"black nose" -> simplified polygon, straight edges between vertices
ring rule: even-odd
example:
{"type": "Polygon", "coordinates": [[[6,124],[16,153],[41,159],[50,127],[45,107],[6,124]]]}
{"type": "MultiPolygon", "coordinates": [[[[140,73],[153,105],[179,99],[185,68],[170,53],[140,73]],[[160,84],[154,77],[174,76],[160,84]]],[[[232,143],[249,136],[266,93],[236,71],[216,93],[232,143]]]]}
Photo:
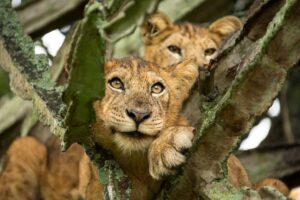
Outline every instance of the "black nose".
{"type": "Polygon", "coordinates": [[[147,119],[150,118],[151,114],[151,112],[143,112],[132,110],[127,110],[126,108],[126,112],[129,117],[134,120],[137,125],[138,125],[147,119]]]}

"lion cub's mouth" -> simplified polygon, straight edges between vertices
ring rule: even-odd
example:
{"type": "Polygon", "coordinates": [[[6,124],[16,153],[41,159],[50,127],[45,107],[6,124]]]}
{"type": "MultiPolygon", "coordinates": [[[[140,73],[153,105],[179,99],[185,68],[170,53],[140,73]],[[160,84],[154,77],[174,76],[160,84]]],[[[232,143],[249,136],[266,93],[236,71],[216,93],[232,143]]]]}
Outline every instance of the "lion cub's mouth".
{"type": "Polygon", "coordinates": [[[134,131],[130,132],[115,132],[114,141],[118,147],[122,150],[126,152],[139,151],[144,151],[149,147],[151,143],[155,138],[154,136],[151,136],[138,131],[134,131]]]}
{"type": "Polygon", "coordinates": [[[150,136],[149,136],[137,131],[133,131],[131,132],[120,132],[120,134],[122,134],[124,136],[137,139],[142,139],[152,137],[150,136]]]}

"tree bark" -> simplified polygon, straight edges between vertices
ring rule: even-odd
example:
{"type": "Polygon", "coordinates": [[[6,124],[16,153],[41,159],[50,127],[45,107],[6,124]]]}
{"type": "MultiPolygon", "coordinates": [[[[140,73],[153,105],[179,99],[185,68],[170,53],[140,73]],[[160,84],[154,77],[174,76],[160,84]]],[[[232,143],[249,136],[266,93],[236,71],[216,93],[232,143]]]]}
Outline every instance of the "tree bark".
{"type": "Polygon", "coordinates": [[[72,23],[77,20],[81,19],[83,17],[82,12],[83,14],[84,7],[88,0],[74,0],[67,3],[65,1],[57,0],[41,0],[39,1],[34,1],[29,4],[16,9],[17,10],[18,18],[23,27],[25,32],[31,36],[32,38],[36,38],[41,36],[46,33],[54,29],[63,27],[72,23]]]}

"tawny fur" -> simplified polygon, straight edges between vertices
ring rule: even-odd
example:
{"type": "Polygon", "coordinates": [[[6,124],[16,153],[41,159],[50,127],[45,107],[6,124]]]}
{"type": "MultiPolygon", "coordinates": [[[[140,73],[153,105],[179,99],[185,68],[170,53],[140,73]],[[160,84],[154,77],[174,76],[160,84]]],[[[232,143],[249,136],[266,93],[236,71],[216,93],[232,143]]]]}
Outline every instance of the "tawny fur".
{"type": "Polygon", "coordinates": [[[295,187],[297,188],[293,188],[290,192],[289,195],[289,199],[290,198],[293,200],[300,200],[300,187],[295,187]]]}
{"type": "Polygon", "coordinates": [[[34,139],[29,137],[28,137],[17,140],[13,143],[9,149],[6,155],[6,159],[4,165],[4,171],[0,173],[0,199],[14,200],[17,199],[28,200],[32,200],[36,199],[39,195],[39,187],[41,180],[40,178],[42,174],[45,167],[46,150],[45,146],[41,144],[34,139]]]}
{"type": "Polygon", "coordinates": [[[56,138],[52,137],[46,145],[39,142],[33,137],[28,136],[23,138],[16,139],[9,148],[4,165],[3,169],[0,173],[0,199],[11,200],[36,200],[40,199],[47,200],[77,200],[86,196],[86,182],[90,182],[91,176],[87,175],[91,173],[91,163],[81,146],[77,144],[73,144],[66,152],[61,152],[59,142],[56,138]],[[86,174],[80,175],[83,173],[88,173],[86,174]]]}
{"type": "Polygon", "coordinates": [[[266,178],[266,179],[261,180],[254,184],[254,188],[257,190],[258,190],[263,187],[266,186],[270,186],[275,188],[279,191],[286,196],[288,196],[290,191],[289,192],[289,188],[281,181],[277,179],[270,178],[266,178]]]}

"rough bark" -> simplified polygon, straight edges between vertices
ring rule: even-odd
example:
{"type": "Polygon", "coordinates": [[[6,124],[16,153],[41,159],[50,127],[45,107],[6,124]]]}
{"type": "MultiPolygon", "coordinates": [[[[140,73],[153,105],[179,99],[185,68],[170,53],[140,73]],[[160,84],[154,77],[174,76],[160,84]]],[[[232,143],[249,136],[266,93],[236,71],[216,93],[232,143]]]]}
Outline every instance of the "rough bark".
{"type": "Polygon", "coordinates": [[[27,5],[23,5],[19,8],[15,9],[17,10],[18,18],[23,27],[25,32],[34,38],[39,37],[48,32],[54,29],[64,27],[62,26],[68,25],[72,23],[77,20],[81,19],[84,16],[82,15],[84,8],[85,3],[86,4],[87,0],[74,0],[67,3],[65,1],[57,0],[42,0],[38,1],[34,1],[27,5]]]}
{"type": "Polygon", "coordinates": [[[279,98],[281,106],[280,107],[280,115],[276,117],[272,118],[272,123],[271,128],[267,137],[260,146],[265,147],[276,144],[280,145],[281,144],[288,143],[292,144],[295,143],[299,143],[300,139],[300,134],[299,119],[300,115],[299,98],[300,85],[299,81],[300,75],[300,68],[299,64],[292,69],[288,75],[288,79],[285,84],[285,86],[278,98],[279,98]]]}
{"type": "Polygon", "coordinates": [[[2,1],[0,5],[1,10],[0,15],[1,20],[0,25],[0,44],[1,48],[0,57],[0,65],[10,73],[11,87],[14,92],[25,99],[30,99],[34,101],[37,108],[42,111],[42,115],[45,122],[51,126],[53,130],[59,134],[62,130],[57,125],[63,120],[61,113],[63,108],[58,105],[63,105],[57,97],[61,96],[59,93],[60,88],[55,88],[53,84],[49,81],[49,77],[47,74],[48,66],[46,58],[41,56],[34,56],[33,45],[30,39],[24,35],[22,29],[16,21],[16,16],[7,1],[2,1]]]}

